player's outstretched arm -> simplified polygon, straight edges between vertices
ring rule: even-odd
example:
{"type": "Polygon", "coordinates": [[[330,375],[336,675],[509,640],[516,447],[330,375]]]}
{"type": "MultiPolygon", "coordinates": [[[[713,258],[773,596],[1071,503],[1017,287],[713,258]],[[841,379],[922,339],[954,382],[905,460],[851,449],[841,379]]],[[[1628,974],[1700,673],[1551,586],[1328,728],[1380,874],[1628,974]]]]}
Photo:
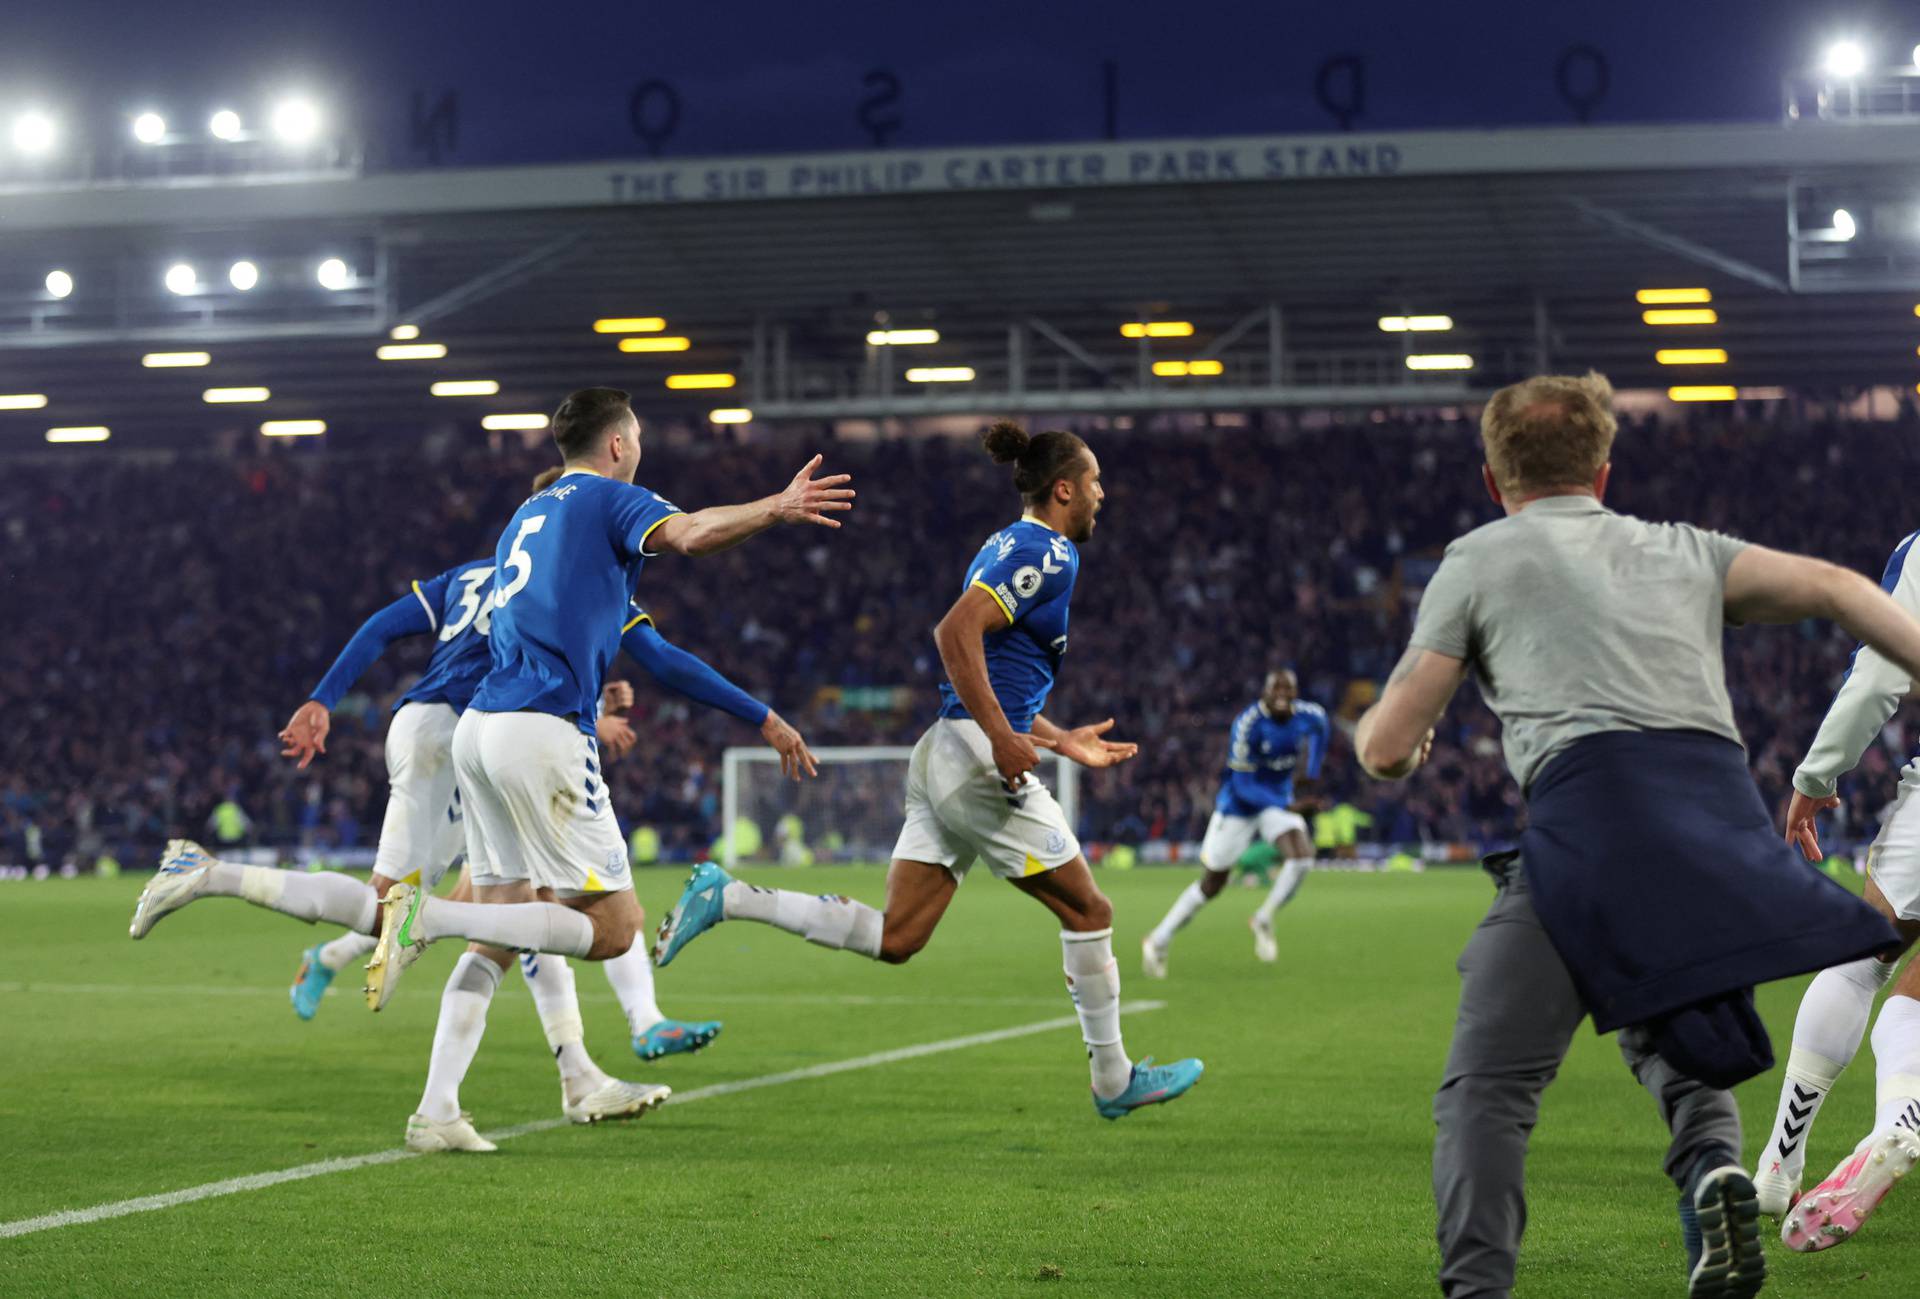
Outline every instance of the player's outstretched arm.
{"type": "Polygon", "coordinates": [[[330,713],[366,669],[381,656],[392,640],[433,631],[433,620],[423,597],[410,593],[399,598],[367,619],[345,646],[306,702],[298,709],[277,737],[283,742],[282,756],[298,759],[298,769],[305,769],[317,754],[325,753],[325,740],[330,729],[330,713]]]}
{"type": "Polygon", "coordinates": [[[1463,660],[1416,646],[1410,647],[1392,673],[1380,699],[1362,716],[1355,735],[1355,749],[1363,769],[1376,779],[1395,780],[1404,778],[1425,761],[1431,750],[1433,730],[1466,674],[1463,660]]]}
{"type": "Polygon", "coordinates": [[[1138,743],[1108,741],[1102,737],[1116,725],[1113,717],[1097,723],[1071,729],[1063,728],[1037,715],[1033,720],[1032,739],[1036,745],[1053,750],[1083,766],[1096,769],[1114,766],[1138,755],[1138,743]]]}
{"type": "Polygon", "coordinates": [[[671,552],[689,556],[707,555],[737,544],[777,524],[810,524],[834,528],[841,526],[835,514],[851,510],[855,494],[849,473],[814,478],[823,458],[816,454],[780,493],[746,504],[711,507],[687,514],[672,516],[659,524],[647,540],[657,552],[671,552]]]}
{"type": "Polygon", "coordinates": [[[995,764],[1004,782],[1012,787],[1038,764],[1039,753],[1031,737],[1014,732],[992,689],[985,658],[984,637],[988,631],[1008,625],[1008,615],[993,594],[977,585],[969,585],[935,629],[935,641],[948,679],[970,717],[981,727],[991,743],[995,764]]]}
{"type": "Polygon", "coordinates": [[[1855,572],[1824,561],[1750,545],[1735,556],[1726,573],[1724,605],[1728,617],[1744,623],[1787,623],[1815,617],[1833,621],[1904,673],[1908,681],[1920,678],[1920,623],[1874,583],[1855,572]]]}
{"type": "Polygon", "coordinates": [[[698,703],[723,711],[759,728],[764,739],[781,756],[783,773],[796,780],[803,774],[817,776],[817,762],[800,733],[764,703],[743,690],[696,655],[666,640],[649,621],[638,621],[622,636],[622,648],[663,686],[698,703]]]}

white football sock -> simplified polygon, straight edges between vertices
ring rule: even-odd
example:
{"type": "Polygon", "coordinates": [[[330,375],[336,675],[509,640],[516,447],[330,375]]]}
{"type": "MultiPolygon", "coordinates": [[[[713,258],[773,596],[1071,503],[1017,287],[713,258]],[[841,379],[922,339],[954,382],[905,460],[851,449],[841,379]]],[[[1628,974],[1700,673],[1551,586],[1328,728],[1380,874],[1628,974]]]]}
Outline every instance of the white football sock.
{"type": "Polygon", "coordinates": [[[311,923],[322,921],[365,932],[373,927],[378,900],[370,886],[341,872],[299,872],[214,860],[202,886],[204,894],[234,897],[311,923]]]}
{"type": "Polygon", "coordinates": [[[556,903],[534,902],[500,904],[451,901],[429,896],[421,909],[420,926],[424,937],[430,940],[454,937],[519,951],[537,951],[585,958],[594,942],[593,925],[587,915],[556,903]]]}
{"type": "Polygon", "coordinates": [[[336,972],[370,954],[377,943],[376,936],[360,933],[349,933],[322,945],[318,955],[320,962],[327,968],[336,972]]]}
{"type": "Polygon", "coordinates": [[[1093,1090],[1097,1096],[1108,1100],[1126,1090],[1133,1068],[1122,1043],[1119,1003],[1120,980],[1111,949],[1111,928],[1088,933],[1062,932],[1063,961],[1067,984],[1079,1017],[1089,1055],[1093,1090]]]}
{"type": "Polygon", "coordinates": [[[1149,935],[1149,940],[1154,947],[1164,951],[1169,947],[1177,931],[1184,927],[1210,900],[1197,881],[1188,885],[1178,896],[1167,913],[1149,935]]]}
{"type": "Polygon", "coordinates": [[[500,967],[476,952],[465,952],[456,963],[443,992],[439,1017],[432,1045],[427,1082],[417,1113],[435,1122],[450,1122],[460,1114],[459,1088],[476,1053],[484,1031],[488,1005],[501,978],[500,967]]]}
{"type": "Polygon", "coordinates": [[[783,890],[765,889],[736,880],[725,886],[722,897],[724,918],[755,920],[802,936],[809,941],[825,947],[851,951],[878,959],[884,920],[882,913],[870,906],[842,896],[812,895],[783,890]]]}
{"type": "Polygon", "coordinates": [[[1286,905],[1298,890],[1311,866],[1311,860],[1291,859],[1284,862],[1266,898],[1255,913],[1262,921],[1270,921],[1277,910],[1286,905]]]}
{"type": "Polygon", "coordinates": [[[1883,1005],[1873,1028],[1872,1042],[1877,1064],[1877,1105],[1875,1135],[1883,1135],[1897,1127],[1907,1128],[1920,1137],[1920,999],[1894,994],[1883,1005]]]}
{"type": "Polygon", "coordinates": [[[626,1015],[631,1033],[637,1036],[664,1018],[655,1000],[654,973],[647,944],[637,941],[623,956],[602,963],[602,967],[626,1015]]]}
{"type": "Polygon", "coordinates": [[[1892,974],[1894,964],[1867,958],[1821,971],[1809,985],[1796,1016],[1791,1048],[1775,1117],[1759,1168],[1767,1172],[1777,1161],[1779,1174],[1791,1182],[1802,1180],[1810,1127],[1843,1070],[1856,1054],[1870,1018],[1874,996],[1892,974]]]}
{"type": "Polygon", "coordinates": [[[522,953],[518,963],[536,1007],[569,1101],[577,1101],[608,1080],[608,1076],[594,1063],[584,1047],[584,1032],[577,997],[574,973],[563,958],[550,954],[522,953]]]}

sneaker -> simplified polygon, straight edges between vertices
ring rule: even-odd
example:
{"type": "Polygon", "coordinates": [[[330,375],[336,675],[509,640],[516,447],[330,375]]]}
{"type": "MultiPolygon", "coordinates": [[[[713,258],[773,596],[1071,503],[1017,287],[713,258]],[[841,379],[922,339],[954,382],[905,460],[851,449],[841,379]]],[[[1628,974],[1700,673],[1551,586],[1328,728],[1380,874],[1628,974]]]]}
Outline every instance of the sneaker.
{"type": "Polygon", "coordinates": [[[1156,979],[1164,979],[1168,977],[1167,949],[1157,946],[1150,935],[1142,939],[1142,968],[1144,976],[1156,979]]]}
{"type": "Polygon", "coordinates": [[[301,1020],[311,1020],[316,1015],[322,1000],[336,973],[319,959],[322,945],[317,945],[303,953],[303,960],[290,991],[291,1002],[295,1013],[301,1020]]]}
{"type": "Polygon", "coordinates": [[[141,893],[129,929],[130,936],[136,940],[143,939],[160,919],[200,896],[213,858],[192,840],[177,839],[168,842],[154,878],[141,893]]]}
{"type": "Polygon", "coordinates": [[[659,927],[651,955],[656,967],[664,968],[688,942],[724,919],[722,892],[733,879],[724,869],[712,862],[704,862],[694,868],[680,898],[659,927]]]}
{"type": "Polygon", "coordinates": [[[1682,1200],[1680,1208],[1689,1272],[1688,1299],[1749,1299],[1761,1291],[1767,1270],[1759,1238],[1757,1197],[1754,1184],[1742,1168],[1729,1163],[1704,1173],[1695,1184],[1691,1196],[1682,1200]]]}
{"type": "Polygon", "coordinates": [[[1842,1243],[1856,1233],[1898,1181],[1908,1174],[1920,1159],[1920,1139],[1905,1129],[1896,1129],[1863,1144],[1826,1179],[1802,1197],[1787,1216],[1780,1233],[1788,1247],[1800,1252],[1816,1252],[1842,1243]]]}
{"type": "Polygon", "coordinates": [[[1114,1098],[1104,1099],[1095,1094],[1093,1099],[1097,1113],[1108,1120],[1117,1119],[1143,1107],[1168,1102],[1184,1094],[1199,1080],[1204,1071],[1204,1064],[1198,1059],[1185,1059],[1166,1066],[1155,1066],[1150,1056],[1133,1065],[1128,1087],[1114,1098]]]}
{"type": "Polygon", "coordinates": [[[609,1119],[637,1117],[666,1103],[672,1093],[671,1088],[663,1085],[646,1085],[610,1079],[577,1102],[567,1101],[563,1092],[563,1114],[575,1124],[590,1124],[609,1119]]]}
{"type": "Polygon", "coordinates": [[[471,1113],[462,1112],[452,1121],[436,1122],[419,1113],[412,1115],[406,1123],[405,1143],[406,1149],[420,1153],[458,1151],[480,1153],[494,1152],[498,1147],[480,1135],[471,1124],[471,1113]]]}
{"type": "Polygon", "coordinates": [[[1263,963],[1276,963],[1278,956],[1278,948],[1272,925],[1272,917],[1257,913],[1248,920],[1253,934],[1256,958],[1263,963]]]}
{"type": "Polygon", "coordinates": [[[427,948],[428,940],[417,936],[420,916],[427,899],[425,891],[404,882],[395,882],[380,903],[380,930],[377,943],[366,967],[367,981],[364,989],[368,1007],[377,1012],[389,1002],[401,975],[427,948]]]}
{"type": "Polygon", "coordinates": [[[718,1021],[691,1022],[666,1019],[655,1024],[642,1033],[631,1036],[631,1044],[635,1055],[645,1061],[654,1061],[673,1054],[697,1052],[713,1041],[721,1033],[722,1023],[718,1021]]]}

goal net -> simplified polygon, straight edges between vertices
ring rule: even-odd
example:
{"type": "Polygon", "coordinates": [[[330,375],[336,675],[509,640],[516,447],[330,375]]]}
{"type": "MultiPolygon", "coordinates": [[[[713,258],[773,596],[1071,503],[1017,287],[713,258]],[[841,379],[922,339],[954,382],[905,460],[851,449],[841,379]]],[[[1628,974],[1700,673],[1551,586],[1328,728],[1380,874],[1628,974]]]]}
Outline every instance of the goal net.
{"type": "MultiPolygon", "coordinates": [[[[909,747],[826,747],[814,749],[820,776],[795,782],[782,776],[778,755],[767,747],[727,748],[723,756],[721,861],[723,865],[795,865],[840,863],[887,864],[902,823],[909,747]]],[[[1052,790],[1071,826],[1077,824],[1079,768],[1045,750],[1036,773],[1052,790]]]]}

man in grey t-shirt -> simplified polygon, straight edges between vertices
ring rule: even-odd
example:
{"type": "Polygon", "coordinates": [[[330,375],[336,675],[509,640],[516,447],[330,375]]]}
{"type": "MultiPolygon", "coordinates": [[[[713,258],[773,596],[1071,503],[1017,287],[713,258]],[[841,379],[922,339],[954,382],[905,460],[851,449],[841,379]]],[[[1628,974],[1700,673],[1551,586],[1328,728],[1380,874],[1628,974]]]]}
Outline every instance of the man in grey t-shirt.
{"type": "Polygon", "coordinates": [[[1751,1005],[1750,984],[1817,965],[1819,952],[1879,950],[1885,923],[1817,873],[1786,876],[1779,843],[1749,778],[1727,695],[1720,649],[1723,624],[1830,617],[1898,661],[1920,665],[1920,626],[1858,574],[1690,527],[1644,523],[1604,508],[1615,425],[1605,378],[1539,377],[1498,392],[1483,411],[1484,483],[1505,517],[1453,542],[1425,594],[1409,650],[1355,733],[1358,758],[1376,778],[1402,779],[1423,761],[1449,700],[1470,669],[1501,723],[1508,766],[1530,802],[1522,861],[1489,859],[1501,890],[1460,960],[1461,1006],[1444,1078],[1436,1098],[1435,1188],[1443,1291],[1453,1299],[1509,1295],[1524,1221],[1523,1161],[1540,1100],[1583,1017],[1619,1029],[1625,1059],[1659,1104],[1673,1134],[1665,1168],[1681,1190],[1691,1297],[1752,1296],[1764,1281],[1753,1184],[1739,1165],[1739,1114],[1729,1093],[1698,1075],[1748,1076],[1767,1044],[1751,1005]],[[1780,952],[1758,963],[1734,938],[1780,952]],[[1707,933],[1703,960],[1686,951],[1692,932],[1707,933]],[[1757,913],[1780,931],[1743,932],[1757,913]]]}

